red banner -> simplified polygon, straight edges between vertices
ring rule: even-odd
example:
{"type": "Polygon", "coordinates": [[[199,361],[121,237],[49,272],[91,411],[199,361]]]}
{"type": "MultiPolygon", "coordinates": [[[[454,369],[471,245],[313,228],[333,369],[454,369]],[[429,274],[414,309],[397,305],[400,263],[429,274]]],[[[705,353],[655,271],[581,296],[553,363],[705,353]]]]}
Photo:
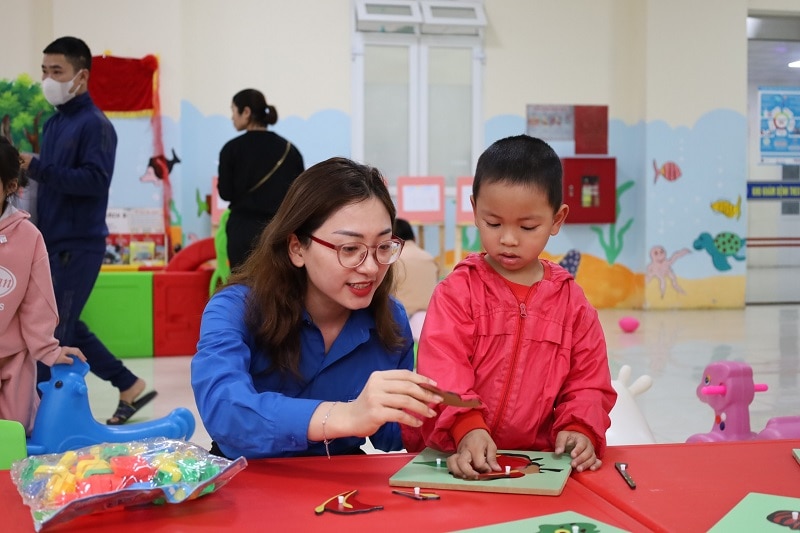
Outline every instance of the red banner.
{"type": "Polygon", "coordinates": [[[89,82],[89,90],[96,105],[105,112],[112,115],[119,114],[149,115],[158,112],[157,78],[158,64],[157,58],[151,54],[141,59],[125,58],[109,56],[95,56],[92,60],[92,66],[89,82]]]}

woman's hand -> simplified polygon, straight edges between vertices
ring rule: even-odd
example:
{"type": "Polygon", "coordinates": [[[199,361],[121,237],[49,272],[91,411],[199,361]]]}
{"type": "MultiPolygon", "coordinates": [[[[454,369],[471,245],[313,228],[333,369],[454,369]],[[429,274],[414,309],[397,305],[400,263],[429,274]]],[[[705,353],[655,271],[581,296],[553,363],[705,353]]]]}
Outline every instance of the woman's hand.
{"type": "Polygon", "coordinates": [[[319,440],[350,436],[366,437],[373,434],[383,425],[388,422],[396,422],[414,427],[422,425],[420,418],[428,418],[436,416],[436,411],[428,405],[442,402],[442,397],[420,387],[419,383],[436,384],[433,380],[407,370],[373,371],[360,395],[353,401],[334,405],[330,402],[324,402],[313,414],[309,429],[309,439],[319,440]],[[326,415],[325,434],[322,434],[322,421],[326,415]]]}

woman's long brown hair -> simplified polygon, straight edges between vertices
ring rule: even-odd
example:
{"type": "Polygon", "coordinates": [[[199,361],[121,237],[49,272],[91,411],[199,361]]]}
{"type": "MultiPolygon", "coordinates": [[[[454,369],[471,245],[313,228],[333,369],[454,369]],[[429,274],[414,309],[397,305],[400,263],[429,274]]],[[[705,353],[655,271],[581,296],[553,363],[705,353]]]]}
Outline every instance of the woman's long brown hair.
{"type": "MultiPolygon", "coordinates": [[[[376,168],[360,164],[345,158],[331,158],[309,168],[294,181],[275,216],[262,233],[255,248],[241,267],[232,273],[227,285],[241,284],[251,288],[247,303],[246,322],[260,348],[270,354],[271,368],[299,376],[301,322],[308,281],[306,270],[293,265],[289,258],[288,245],[291,234],[296,236],[305,247],[309,244],[310,236],[335,212],[344,206],[376,198],[384,204],[393,224],[397,214],[382,175],[376,168]]],[[[377,289],[369,306],[375,318],[378,336],[387,349],[399,350],[403,343],[400,327],[393,318],[389,298],[394,284],[393,267],[389,267],[384,279],[377,289]]]]}

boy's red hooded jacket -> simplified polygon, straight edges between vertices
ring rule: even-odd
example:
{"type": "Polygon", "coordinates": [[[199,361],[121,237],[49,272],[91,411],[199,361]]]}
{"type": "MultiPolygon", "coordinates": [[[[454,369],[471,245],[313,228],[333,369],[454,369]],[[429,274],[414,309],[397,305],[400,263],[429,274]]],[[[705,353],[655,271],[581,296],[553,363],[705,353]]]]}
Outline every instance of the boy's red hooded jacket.
{"type": "Polygon", "coordinates": [[[545,278],[532,286],[523,304],[519,303],[504,278],[487,264],[482,254],[472,254],[456,266],[452,273],[437,286],[428,309],[419,346],[418,372],[435,380],[440,388],[459,393],[466,399],[479,397],[484,406],[475,410],[440,405],[438,417],[426,420],[420,431],[403,426],[405,446],[412,452],[424,445],[453,452],[462,436],[478,426],[488,429],[499,449],[544,451],[553,450],[556,434],[563,429],[575,429],[587,433],[595,444],[598,457],[602,457],[605,449],[605,433],[610,425],[609,413],[616,400],[616,393],[612,387],[604,335],[596,312],[570,274],[558,265],[544,260],[545,278]]]}

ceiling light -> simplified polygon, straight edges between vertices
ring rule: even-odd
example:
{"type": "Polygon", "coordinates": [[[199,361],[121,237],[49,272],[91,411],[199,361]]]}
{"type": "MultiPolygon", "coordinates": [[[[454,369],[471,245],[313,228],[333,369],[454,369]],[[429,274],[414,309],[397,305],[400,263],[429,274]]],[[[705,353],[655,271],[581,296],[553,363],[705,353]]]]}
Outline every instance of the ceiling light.
{"type": "Polygon", "coordinates": [[[789,63],[788,66],[791,68],[800,68],[800,60],[799,60],[789,63]]]}

